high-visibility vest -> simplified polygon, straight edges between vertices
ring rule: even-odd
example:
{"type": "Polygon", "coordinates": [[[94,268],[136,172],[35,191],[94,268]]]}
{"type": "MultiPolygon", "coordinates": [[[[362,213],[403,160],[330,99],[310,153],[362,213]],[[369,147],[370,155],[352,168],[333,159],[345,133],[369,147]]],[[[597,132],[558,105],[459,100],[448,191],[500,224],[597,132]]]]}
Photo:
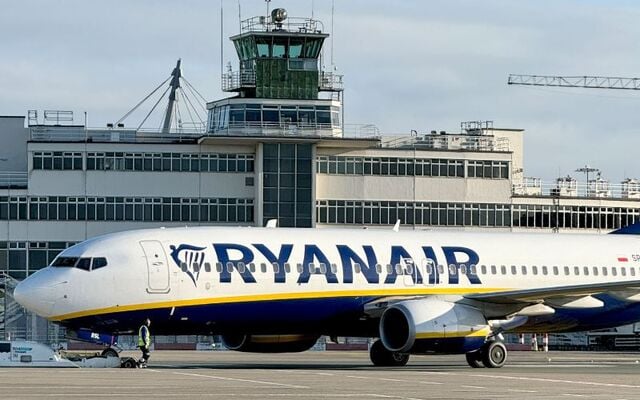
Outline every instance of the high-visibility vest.
{"type": "Polygon", "coordinates": [[[150,347],[150,332],[147,326],[146,325],[142,325],[139,330],[138,346],[150,347]]]}

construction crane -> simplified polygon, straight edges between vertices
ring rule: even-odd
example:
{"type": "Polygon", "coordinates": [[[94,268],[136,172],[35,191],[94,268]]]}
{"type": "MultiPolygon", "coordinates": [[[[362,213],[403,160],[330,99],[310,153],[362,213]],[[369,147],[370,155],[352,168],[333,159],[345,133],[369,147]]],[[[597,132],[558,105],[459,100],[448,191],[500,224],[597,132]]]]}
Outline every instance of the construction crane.
{"type": "Polygon", "coordinates": [[[510,74],[508,80],[509,85],[547,86],[562,87],[586,88],[609,89],[632,90],[640,90],[640,78],[609,77],[595,76],[555,76],[533,75],[526,75],[510,74]]]}

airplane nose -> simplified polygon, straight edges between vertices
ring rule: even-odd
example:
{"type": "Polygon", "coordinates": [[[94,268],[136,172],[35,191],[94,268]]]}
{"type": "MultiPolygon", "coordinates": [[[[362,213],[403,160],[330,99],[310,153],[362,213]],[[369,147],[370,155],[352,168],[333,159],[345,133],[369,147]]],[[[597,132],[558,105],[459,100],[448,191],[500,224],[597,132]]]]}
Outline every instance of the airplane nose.
{"type": "Polygon", "coordinates": [[[13,298],[23,307],[43,317],[50,317],[56,300],[56,295],[55,290],[56,284],[45,277],[44,274],[37,273],[22,281],[16,286],[13,292],[13,298]]]}

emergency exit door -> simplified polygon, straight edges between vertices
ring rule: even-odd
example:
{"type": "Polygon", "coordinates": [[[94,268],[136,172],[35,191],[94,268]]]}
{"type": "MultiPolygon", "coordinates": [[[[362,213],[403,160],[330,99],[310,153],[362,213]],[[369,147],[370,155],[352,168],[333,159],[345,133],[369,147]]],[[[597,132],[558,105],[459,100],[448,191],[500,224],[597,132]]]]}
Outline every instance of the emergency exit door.
{"type": "Polygon", "coordinates": [[[158,241],[139,241],[145,255],[147,265],[148,281],[147,292],[152,293],[168,293],[170,289],[169,282],[169,264],[168,266],[167,258],[161,243],[158,241]]]}

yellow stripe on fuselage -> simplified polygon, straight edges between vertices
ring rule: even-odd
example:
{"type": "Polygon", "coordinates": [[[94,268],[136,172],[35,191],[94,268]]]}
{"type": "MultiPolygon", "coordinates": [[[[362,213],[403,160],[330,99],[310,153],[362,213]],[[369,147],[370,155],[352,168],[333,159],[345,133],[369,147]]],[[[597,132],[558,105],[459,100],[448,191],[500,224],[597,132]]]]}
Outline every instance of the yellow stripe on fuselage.
{"type": "Polygon", "coordinates": [[[113,306],[109,307],[80,311],[54,316],[49,319],[56,321],[62,321],[77,318],[122,312],[177,307],[197,306],[202,305],[222,304],[287,300],[298,300],[355,297],[415,296],[420,295],[463,295],[473,293],[499,292],[511,289],[505,288],[420,288],[410,289],[360,290],[281,293],[219,297],[188,299],[184,300],[177,300],[113,306]]]}

